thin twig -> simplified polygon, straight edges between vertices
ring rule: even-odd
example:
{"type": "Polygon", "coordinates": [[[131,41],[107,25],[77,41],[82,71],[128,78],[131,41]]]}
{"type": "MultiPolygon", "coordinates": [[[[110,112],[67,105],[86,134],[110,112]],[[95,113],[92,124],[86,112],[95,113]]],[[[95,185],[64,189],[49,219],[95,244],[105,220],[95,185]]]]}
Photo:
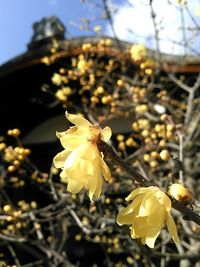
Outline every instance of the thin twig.
{"type": "Polygon", "coordinates": [[[21,267],[21,265],[19,259],[18,259],[16,254],[15,251],[11,245],[8,245],[8,248],[14,260],[17,267],[21,267]]]}
{"type": "Polygon", "coordinates": [[[160,69],[161,56],[160,52],[159,37],[159,33],[156,20],[156,13],[154,12],[153,5],[153,0],[150,0],[149,2],[150,8],[150,12],[151,16],[154,29],[154,34],[156,45],[155,56],[156,54],[156,70],[159,71],[160,69]]]}
{"type": "MultiPolygon", "coordinates": [[[[178,134],[179,140],[179,160],[181,163],[182,165],[183,161],[183,136],[180,132],[180,134],[178,134]]],[[[179,178],[182,184],[183,183],[184,185],[184,180],[183,169],[179,170],[179,178]]]]}
{"type": "MultiPolygon", "coordinates": [[[[116,154],[112,148],[108,144],[101,140],[98,143],[98,147],[100,151],[101,151],[107,156],[115,163],[117,164],[131,176],[134,177],[135,180],[142,185],[146,187],[152,186],[156,186],[156,185],[148,180],[140,174],[130,166],[116,154]]],[[[192,221],[200,225],[200,216],[192,210],[188,208],[180,202],[173,198],[172,198],[169,196],[171,199],[173,208],[177,210],[192,221]]]]}

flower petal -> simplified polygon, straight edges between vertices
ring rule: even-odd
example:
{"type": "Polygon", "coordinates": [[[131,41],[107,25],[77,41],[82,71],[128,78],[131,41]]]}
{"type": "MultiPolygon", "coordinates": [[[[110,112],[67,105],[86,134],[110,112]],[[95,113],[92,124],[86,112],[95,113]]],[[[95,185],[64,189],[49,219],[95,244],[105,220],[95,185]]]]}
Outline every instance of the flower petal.
{"type": "Polygon", "coordinates": [[[111,177],[111,173],[109,168],[103,159],[100,157],[101,171],[102,174],[105,180],[105,181],[109,181],[109,180],[111,177]]]}
{"type": "Polygon", "coordinates": [[[133,212],[128,212],[129,210],[128,206],[127,208],[123,208],[118,214],[116,220],[119,225],[128,224],[132,224],[134,219],[134,217],[132,213],[133,212]]]}
{"type": "Polygon", "coordinates": [[[95,134],[99,134],[100,132],[100,128],[98,128],[92,125],[88,126],[90,127],[78,126],[80,127],[76,126],[73,126],[71,127],[67,130],[65,135],[74,136],[76,136],[81,137],[86,139],[90,138],[95,134]]]}
{"type": "Polygon", "coordinates": [[[147,235],[146,240],[146,245],[151,248],[154,248],[155,242],[160,232],[161,231],[157,232],[154,236],[148,237],[147,235]]]}
{"type": "Polygon", "coordinates": [[[101,139],[106,142],[108,142],[111,137],[112,133],[111,128],[107,126],[102,130],[101,135],[101,139]]]}
{"type": "Polygon", "coordinates": [[[77,126],[88,127],[93,125],[86,119],[81,116],[82,115],[77,115],[71,114],[66,111],[66,113],[65,114],[67,119],[72,123],[77,126]]]}
{"type": "MultiPolygon", "coordinates": [[[[95,146],[88,142],[86,142],[81,145],[80,145],[75,149],[71,152],[67,159],[65,163],[64,168],[71,168],[76,162],[78,167],[79,166],[80,166],[81,159],[89,160],[88,161],[88,165],[90,162],[92,165],[93,160],[97,158],[99,155],[97,148],[95,146]]],[[[87,164],[85,165],[86,167],[87,165],[87,164]]]]}
{"type": "Polygon", "coordinates": [[[56,131],[56,135],[58,139],[59,137],[59,139],[65,135],[66,135],[67,131],[60,132],[56,131]]]}
{"type": "Polygon", "coordinates": [[[68,181],[67,190],[73,194],[77,194],[83,187],[83,184],[79,182],[78,184],[77,181],[72,179],[68,179],[68,181]]]}
{"type": "Polygon", "coordinates": [[[63,151],[59,153],[54,157],[53,161],[56,168],[63,168],[64,166],[64,164],[67,158],[71,152],[72,151],[64,150],[63,151]]]}
{"type": "Polygon", "coordinates": [[[97,198],[99,197],[102,190],[102,185],[103,181],[102,180],[102,176],[100,170],[100,169],[97,164],[94,163],[94,165],[96,165],[93,169],[93,173],[91,177],[88,181],[87,187],[89,188],[89,197],[92,202],[93,200],[92,201],[94,194],[97,198]]]}
{"type": "Polygon", "coordinates": [[[96,188],[94,194],[96,198],[99,198],[102,191],[102,188],[103,182],[102,178],[101,178],[97,179],[97,181],[96,188]]]}
{"type": "Polygon", "coordinates": [[[131,228],[131,238],[136,239],[136,238],[140,238],[140,236],[138,236],[135,232],[135,230],[133,226],[131,228]]]}
{"type": "Polygon", "coordinates": [[[96,182],[96,185],[94,194],[96,198],[99,198],[100,194],[101,194],[103,182],[101,170],[101,166],[99,164],[99,159],[96,160],[97,163],[95,165],[97,166],[94,166],[94,170],[93,179],[95,178],[96,182]]]}
{"type": "Polygon", "coordinates": [[[144,195],[141,203],[138,215],[139,216],[141,217],[148,216],[154,212],[155,210],[160,208],[159,202],[158,201],[156,197],[155,196],[154,191],[150,191],[144,195]]]}
{"type": "Polygon", "coordinates": [[[166,222],[168,230],[170,233],[173,239],[177,245],[180,243],[177,232],[177,228],[173,218],[170,214],[171,213],[167,213],[167,217],[166,222]]]}
{"type": "Polygon", "coordinates": [[[163,192],[159,190],[159,191],[156,192],[156,197],[161,204],[165,207],[168,212],[171,210],[171,201],[169,197],[163,192]]]}
{"type": "Polygon", "coordinates": [[[143,194],[149,191],[148,188],[140,187],[136,189],[131,192],[125,199],[127,201],[133,200],[137,195],[142,194],[143,194]]]}
{"type": "Polygon", "coordinates": [[[142,244],[145,244],[151,248],[153,248],[156,240],[165,222],[166,222],[170,233],[177,244],[179,242],[175,223],[169,212],[170,212],[171,208],[171,201],[169,197],[157,187],[153,186],[146,188],[138,188],[133,191],[125,200],[133,200],[131,204],[127,207],[121,210],[117,216],[117,224],[132,224],[131,231],[131,238],[141,238],[142,244]]]}
{"type": "Polygon", "coordinates": [[[76,148],[80,145],[84,143],[82,142],[87,142],[87,139],[86,138],[81,136],[77,136],[73,135],[74,136],[68,135],[64,135],[66,136],[62,136],[60,139],[61,144],[64,148],[72,150],[76,148]]]}
{"type": "Polygon", "coordinates": [[[73,167],[74,164],[76,160],[77,154],[76,148],[74,151],[72,151],[66,160],[64,165],[64,169],[66,170],[72,167],[73,167]]]}
{"type": "Polygon", "coordinates": [[[61,182],[66,183],[67,185],[68,181],[68,176],[66,170],[67,169],[63,169],[63,170],[60,174],[61,182]]]}
{"type": "Polygon", "coordinates": [[[124,208],[118,213],[117,218],[117,222],[119,225],[126,224],[133,224],[134,221],[140,206],[141,201],[143,196],[142,195],[138,195],[135,199],[128,207],[124,208]]]}
{"type": "Polygon", "coordinates": [[[135,228],[135,232],[138,236],[142,237],[143,236],[147,236],[151,237],[156,235],[154,234],[160,233],[161,230],[164,224],[164,223],[166,216],[166,211],[164,208],[159,211],[159,217],[158,214],[158,210],[155,211],[151,216],[141,217],[136,217],[134,221],[133,222],[133,227],[135,228]]]}

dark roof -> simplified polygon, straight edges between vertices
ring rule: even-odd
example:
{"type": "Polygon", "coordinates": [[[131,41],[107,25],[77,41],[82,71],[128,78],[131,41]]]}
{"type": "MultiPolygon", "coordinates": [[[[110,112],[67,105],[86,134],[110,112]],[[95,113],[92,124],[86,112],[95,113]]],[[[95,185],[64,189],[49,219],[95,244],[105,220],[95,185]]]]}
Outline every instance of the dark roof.
{"type": "MultiPolygon", "coordinates": [[[[2,65],[0,65],[0,78],[5,75],[9,74],[17,70],[25,68],[28,66],[41,64],[41,58],[52,55],[51,49],[54,45],[54,42],[56,42],[58,46],[56,55],[54,52],[54,56],[57,58],[63,57],[67,55],[71,55],[79,53],[83,43],[90,43],[94,44],[98,43],[100,39],[105,38],[112,39],[112,46],[109,47],[104,51],[111,55],[112,54],[119,55],[123,52],[128,53],[130,46],[131,48],[132,43],[121,41],[109,37],[87,36],[70,39],[64,40],[57,40],[53,38],[49,39],[47,43],[42,43],[41,46],[36,49],[32,49],[14,58],[2,65]]],[[[190,56],[185,57],[181,56],[177,56],[165,54],[161,54],[162,60],[171,70],[176,63],[176,72],[200,72],[200,57],[190,56]]],[[[156,53],[152,50],[148,50],[149,54],[151,58],[156,58],[156,53]]]]}
{"type": "MultiPolygon", "coordinates": [[[[0,66],[0,80],[1,100],[0,111],[1,129],[6,129],[16,127],[23,128],[24,133],[33,127],[33,126],[51,116],[64,112],[61,108],[57,107],[53,109],[50,109],[40,103],[41,99],[45,99],[48,97],[41,90],[41,84],[45,83],[49,83],[53,70],[56,71],[56,60],[79,54],[82,50],[82,43],[90,43],[94,44],[98,43],[101,37],[89,36],[65,40],[55,40],[54,38],[48,39],[47,43],[43,44],[36,49],[32,49],[0,66]],[[47,56],[50,56],[55,62],[49,66],[45,65],[42,59],[47,56]],[[52,49],[55,45],[56,41],[56,52],[52,53],[52,49]]],[[[184,60],[183,57],[177,56],[171,56],[162,54],[162,58],[165,63],[165,68],[169,70],[175,68],[175,72],[200,72],[200,59],[195,57],[190,57],[184,60]],[[183,62],[188,62],[184,64],[183,62]]],[[[105,48],[103,52],[109,56],[113,56],[113,55],[122,59],[125,58],[131,60],[128,52],[132,44],[112,39],[112,45],[105,48]]],[[[155,58],[155,52],[150,50],[149,51],[150,57],[155,58]]]]}

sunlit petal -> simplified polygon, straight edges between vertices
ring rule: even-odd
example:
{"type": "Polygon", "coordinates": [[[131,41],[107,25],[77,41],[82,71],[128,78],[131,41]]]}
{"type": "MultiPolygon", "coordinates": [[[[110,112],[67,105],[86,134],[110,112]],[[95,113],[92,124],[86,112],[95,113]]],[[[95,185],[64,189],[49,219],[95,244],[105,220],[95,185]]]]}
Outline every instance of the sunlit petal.
{"type": "Polygon", "coordinates": [[[82,183],[78,183],[72,179],[69,179],[68,181],[67,190],[73,194],[77,194],[83,187],[83,184],[82,183]]]}
{"type": "Polygon", "coordinates": [[[108,142],[110,140],[112,133],[111,129],[109,129],[111,128],[107,126],[102,130],[101,135],[102,137],[101,138],[103,141],[108,142]]]}
{"type": "Polygon", "coordinates": [[[133,200],[137,195],[142,194],[148,192],[148,188],[147,188],[142,187],[138,188],[132,191],[125,199],[127,201],[133,200]]]}
{"type": "Polygon", "coordinates": [[[135,230],[133,226],[131,228],[131,238],[136,239],[141,237],[139,236],[135,233],[135,230]]]}
{"type": "Polygon", "coordinates": [[[77,126],[88,127],[92,125],[89,121],[80,115],[77,115],[71,114],[67,112],[65,114],[67,119],[72,123],[77,126]]]}
{"type": "Polygon", "coordinates": [[[171,206],[171,201],[169,197],[157,187],[152,186],[145,188],[138,188],[134,190],[125,200],[132,200],[132,203],[128,207],[124,208],[118,213],[117,218],[117,223],[121,225],[123,224],[132,225],[131,230],[131,237],[135,239],[136,238],[141,238],[141,242],[152,248],[154,247],[156,239],[158,236],[165,223],[167,223],[167,227],[175,242],[178,244],[178,237],[177,233],[176,226],[173,219],[170,214],[171,206]]]}
{"type": "Polygon", "coordinates": [[[146,245],[151,248],[154,248],[155,242],[160,232],[157,232],[154,236],[150,237],[146,237],[146,245]]]}
{"type": "Polygon", "coordinates": [[[88,141],[83,137],[81,136],[76,136],[64,135],[66,136],[62,136],[60,139],[60,141],[62,145],[65,149],[69,149],[72,150],[76,148],[78,146],[84,142],[88,141]]]}
{"type": "Polygon", "coordinates": [[[142,197],[143,196],[138,195],[135,199],[135,201],[128,206],[129,207],[124,208],[118,213],[117,218],[117,223],[121,225],[124,224],[132,224],[134,220],[135,215],[136,216],[139,209],[142,197]]]}
{"type": "Polygon", "coordinates": [[[154,192],[153,192],[150,191],[146,193],[143,198],[141,203],[138,215],[139,216],[144,217],[142,216],[147,216],[154,212],[155,210],[155,209],[159,208],[158,202],[155,196],[154,197],[154,192]]]}
{"type": "Polygon", "coordinates": [[[163,192],[159,190],[159,191],[156,192],[156,197],[161,204],[165,207],[167,211],[170,211],[171,209],[171,201],[169,197],[163,192]]]}
{"type": "Polygon", "coordinates": [[[111,178],[111,173],[109,168],[103,159],[100,157],[101,171],[104,178],[106,182],[107,181],[111,178]]]}
{"type": "Polygon", "coordinates": [[[102,176],[99,168],[94,168],[93,174],[89,180],[88,181],[87,187],[89,188],[89,197],[91,201],[93,201],[93,197],[95,194],[95,197],[99,197],[102,190],[102,185],[103,181],[102,180],[102,176]]]}
{"type": "Polygon", "coordinates": [[[111,130],[109,127],[105,127],[102,131],[98,125],[94,125],[80,115],[75,115],[67,113],[66,112],[66,116],[69,121],[75,125],[71,127],[66,131],[62,132],[57,132],[57,136],[65,150],[57,155],[54,159],[56,167],[64,169],[60,172],[61,181],[68,184],[67,190],[75,194],[79,192],[83,188],[89,191],[89,195],[91,202],[94,196],[98,198],[100,195],[102,190],[103,180],[107,181],[110,179],[111,175],[109,168],[103,159],[103,153],[99,151],[97,144],[100,139],[108,141],[111,135],[111,130]]]}
{"type": "Polygon", "coordinates": [[[166,221],[167,226],[168,230],[170,233],[173,239],[176,243],[177,244],[181,243],[180,242],[178,237],[176,225],[173,218],[172,217],[169,213],[168,213],[166,221]]]}
{"type": "Polygon", "coordinates": [[[71,152],[66,150],[63,150],[63,151],[59,153],[54,157],[53,161],[56,168],[62,168],[64,167],[64,163],[71,152]]]}
{"type": "Polygon", "coordinates": [[[58,132],[57,130],[56,134],[57,138],[59,138],[60,140],[61,137],[66,135],[67,131],[62,132],[58,132]]]}

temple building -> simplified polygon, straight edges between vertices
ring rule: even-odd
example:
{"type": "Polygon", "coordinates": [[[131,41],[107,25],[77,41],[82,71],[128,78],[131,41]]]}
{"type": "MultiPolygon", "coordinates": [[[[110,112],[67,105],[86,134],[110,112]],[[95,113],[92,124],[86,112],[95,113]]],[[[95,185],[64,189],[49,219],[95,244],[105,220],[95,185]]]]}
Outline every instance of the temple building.
{"type": "MultiPolygon", "coordinates": [[[[157,58],[157,52],[145,49],[146,57],[150,59],[142,63],[130,56],[130,50],[133,44],[112,38],[97,36],[70,38],[65,38],[65,28],[62,22],[56,17],[50,17],[41,20],[33,25],[33,35],[27,46],[27,51],[0,66],[0,116],[1,126],[0,135],[5,135],[9,129],[19,128],[21,132],[21,142],[32,151],[30,158],[43,172],[47,172],[51,166],[53,156],[62,149],[56,135],[56,131],[65,131],[70,124],[66,121],[64,113],[68,108],[73,111],[86,113],[88,108],[103,121],[106,116],[113,131],[113,135],[123,132],[125,134],[130,132],[135,112],[129,113],[127,97],[129,91],[123,83],[123,78],[129,82],[133,81],[134,86],[138,88],[142,86],[149,89],[148,84],[153,68],[155,72],[155,79],[152,79],[150,84],[158,85],[158,79],[162,76],[162,81],[167,84],[172,93],[174,107],[178,98],[183,96],[174,91],[173,81],[169,82],[167,73],[170,72],[174,77],[183,78],[188,84],[192,84],[195,78],[200,71],[200,59],[192,56],[184,59],[180,56],[161,55],[162,61],[157,58]],[[85,65],[90,66],[95,70],[95,74],[88,72],[86,76],[85,65]],[[118,117],[108,116],[110,111],[112,115],[119,111],[118,117]],[[109,91],[103,99],[103,90],[109,91]],[[113,104],[116,99],[119,110],[113,104]],[[120,88],[124,88],[124,93],[120,93],[120,88]],[[58,88],[63,85],[63,91],[58,88]],[[92,61],[88,60],[91,55],[92,61]],[[109,112],[104,111],[107,107],[109,112]]],[[[82,262],[79,266],[90,266],[94,263],[102,267],[100,259],[104,253],[100,246],[92,244],[86,240],[75,245],[70,235],[66,245],[69,251],[69,258],[82,262]],[[76,246],[76,250],[72,249],[76,246]]],[[[162,114],[164,108],[161,104],[157,105],[157,99],[151,94],[151,101],[156,113],[162,114]]],[[[39,200],[43,199],[44,203],[48,203],[43,194],[34,188],[30,193],[29,198],[38,194],[39,200]]],[[[21,255],[24,250],[27,254],[25,263],[29,264],[29,251],[22,246],[15,249],[21,255]]],[[[140,101],[145,95],[145,89],[142,96],[134,97],[134,101],[140,101]]],[[[27,189],[23,189],[21,194],[27,194],[27,189]]],[[[10,194],[15,198],[15,193],[11,189],[10,194]]],[[[77,228],[73,228],[73,234],[76,235],[77,228]]],[[[161,88],[155,85],[156,89],[160,93],[161,88]]],[[[57,235],[61,238],[63,233],[57,235]]],[[[63,264],[55,266],[68,266],[63,264]]],[[[37,255],[42,255],[41,250],[37,255]]]]}

